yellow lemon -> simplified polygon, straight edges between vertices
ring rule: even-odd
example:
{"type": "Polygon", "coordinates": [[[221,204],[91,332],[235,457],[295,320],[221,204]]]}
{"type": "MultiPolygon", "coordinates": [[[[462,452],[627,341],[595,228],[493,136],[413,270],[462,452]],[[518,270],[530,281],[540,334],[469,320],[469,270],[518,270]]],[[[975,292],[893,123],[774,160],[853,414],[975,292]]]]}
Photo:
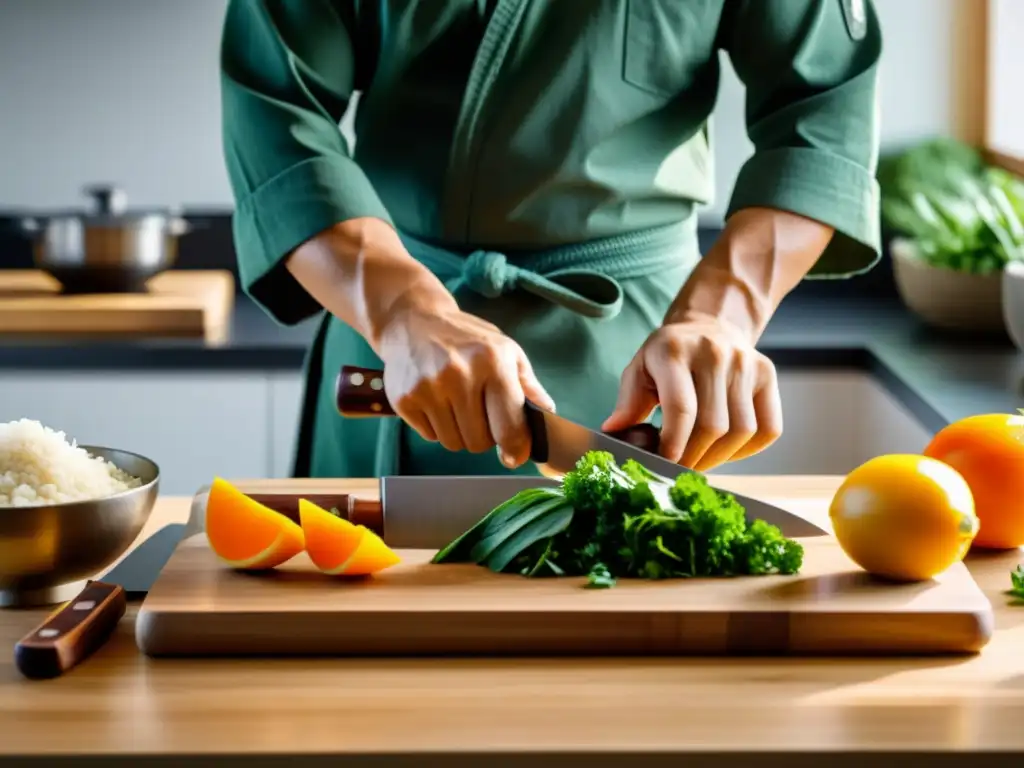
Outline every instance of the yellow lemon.
{"type": "Polygon", "coordinates": [[[847,555],[867,572],[894,580],[915,581],[932,578],[963,558],[978,532],[979,524],[970,487],[959,472],[943,462],[924,456],[896,454],[873,458],[851,472],[836,493],[830,505],[830,515],[836,538],[847,555]]]}

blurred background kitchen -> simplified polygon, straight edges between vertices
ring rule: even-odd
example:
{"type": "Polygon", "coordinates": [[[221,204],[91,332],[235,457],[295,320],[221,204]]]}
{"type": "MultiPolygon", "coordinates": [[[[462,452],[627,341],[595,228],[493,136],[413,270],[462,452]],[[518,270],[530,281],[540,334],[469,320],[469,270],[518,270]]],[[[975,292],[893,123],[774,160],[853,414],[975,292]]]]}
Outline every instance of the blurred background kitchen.
{"type": "MultiPolygon", "coordinates": [[[[315,322],[283,329],[261,314],[238,289],[230,229],[232,199],[221,155],[217,55],[225,0],[3,0],[0,4],[0,422],[26,416],[65,430],[81,442],[129,446],[162,464],[164,492],[187,495],[209,479],[210,465],[227,477],[289,476],[301,391],[301,368],[315,322]],[[79,234],[77,219],[38,218],[77,209],[94,213],[132,234],[120,244],[151,260],[130,270],[83,270],[63,253],[79,234]],[[89,294],[90,279],[122,293],[89,294]]],[[[882,181],[888,253],[878,269],[850,281],[804,283],[787,302],[763,341],[781,366],[887,364],[906,397],[883,396],[868,376],[784,376],[788,434],[769,455],[748,460],[739,471],[804,474],[845,472],[869,456],[918,442],[943,416],[943,393],[956,392],[967,411],[1020,399],[1019,357],[1013,339],[1024,339],[1024,287],[1016,300],[1013,262],[1024,254],[1024,97],[1024,0],[875,0],[885,39],[882,77],[882,181]],[[879,448],[869,432],[903,429],[879,448]],[[840,448],[822,448],[838,430],[848,436],[840,448]],[[861,416],[836,416],[837,406],[861,416]]],[[[752,149],[744,133],[742,87],[727,64],[714,124],[717,200],[701,214],[703,241],[714,239],[736,174],[752,149]]],[[[341,124],[351,142],[351,112],[341,124]]]]}

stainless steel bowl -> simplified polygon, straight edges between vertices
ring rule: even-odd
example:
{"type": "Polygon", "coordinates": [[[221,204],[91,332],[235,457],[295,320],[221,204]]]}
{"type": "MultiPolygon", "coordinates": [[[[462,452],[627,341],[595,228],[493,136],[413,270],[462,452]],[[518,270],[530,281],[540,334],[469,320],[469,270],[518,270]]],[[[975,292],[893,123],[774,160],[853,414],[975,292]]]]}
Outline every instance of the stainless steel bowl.
{"type": "Polygon", "coordinates": [[[113,186],[100,185],[87,188],[85,192],[94,199],[94,209],[91,213],[72,211],[26,217],[21,222],[21,230],[34,240],[34,264],[58,280],[66,293],[144,292],[148,280],[173,266],[177,257],[178,239],[190,230],[189,224],[170,210],[128,210],[126,193],[113,186]]]}
{"type": "Polygon", "coordinates": [[[124,553],[140,533],[151,514],[158,496],[159,468],[153,461],[134,453],[107,448],[82,445],[90,454],[103,458],[143,481],[141,486],[113,496],[86,501],[28,507],[0,507],[0,607],[24,607],[60,603],[72,598],[82,589],[85,580],[96,577],[124,553]]]}

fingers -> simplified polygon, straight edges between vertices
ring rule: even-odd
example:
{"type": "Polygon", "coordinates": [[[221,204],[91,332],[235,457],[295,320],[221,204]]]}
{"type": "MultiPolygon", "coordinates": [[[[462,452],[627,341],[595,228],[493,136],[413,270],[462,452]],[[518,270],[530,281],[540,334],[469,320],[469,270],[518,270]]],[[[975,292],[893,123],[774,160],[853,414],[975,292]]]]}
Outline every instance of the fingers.
{"type": "Polygon", "coordinates": [[[490,432],[485,411],[484,386],[481,382],[470,380],[468,389],[459,396],[451,399],[450,403],[462,442],[465,448],[472,453],[481,453],[493,447],[495,443],[490,432]]]}
{"type": "Polygon", "coordinates": [[[497,358],[494,374],[486,382],[483,390],[484,420],[497,451],[499,459],[507,468],[515,468],[525,463],[530,457],[530,435],[525,415],[524,406],[527,398],[540,407],[553,412],[555,408],[554,401],[540,383],[522,349],[513,344],[504,350],[504,354],[497,358]]]}
{"type": "Polygon", "coordinates": [[[727,462],[749,457],[771,445],[782,433],[782,412],[775,369],[770,360],[744,344],[682,325],[672,328],[663,328],[651,337],[624,375],[618,405],[603,427],[610,432],[645,420],[654,404],[660,403],[662,411],[661,454],[668,459],[699,471],[706,471],[727,462]]]}
{"type": "Polygon", "coordinates": [[[484,390],[484,398],[487,421],[490,432],[497,446],[499,458],[506,467],[513,468],[520,466],[529,459],[530,447],[530,439],[524,411],[525,394],[517,376],[493,379],[486,384],[484,390]]]}
{"type": "Polygon", "coordinates": [[[704,472],[735,458],[735,454],[746,446],[758,430],[757,419],[753,402],[753,394],[757,379],[755,364],[748,355],[739,355],[731,370],[724,373],[728,378],[726,410],[727,409],[727,431],[714,442],[692,468],[704,472]]]}
{"type": "Polygon", "coordinates": [[[647,420],[658,403],[658,391],[668,387],[656,388],[644,369],[642,357],[638,355],[626,368],[621,378],[617,401],[613,411],[602,425],[602,431],[615,432],[635,425],[647,420]]]}
{"type": "Polygon", "coordinates": [[[698,392],[689,368],[685,366],[674,365],[661,368],[656,379],[657,395],[662,411],[662,422],[659,452],[665,458],[676,463],[683,461],[685,450],[691,441],[699,411],[699,399],[698,392]]]}
{"type": "MultiPolygon", "coordinates": [[[[541,408],[553,413],[556,409],[554,401],[536,377],[535,373],[524,352],[520,348],[516,361],[516,373],[522,392],[526,398],[541,408]]],[[[513,394],[518,395],[518,389],[513,394]]]]}
{"type": "Polygon", "coordinates": [[[540,382],[521,347],[492,324],[460,310],[402,315],[404,334],[393,335],[380,353],[385,365],[385,391],[397,414],[424,439],[438,442],[447,450],[480,453],[498,445],[508,465],[517,466],[529,457],[529,436],[523,404],[528,396],[539,407],[554,411],[555,403],[540,382]]]}
{"type": "Polygon", "coordinates": [[[697,400],[695,422],[680,463],[687,467],[694,469],[713,444],[728,433],[730,424],[728,408],[727,378],[729,373],[721,356],[716,349],[712,354],[704,356],[702,364],[692,366],[692,374],[697,400]]]}
{"type": "Polygon", "coordinates": [[[425,412],[417,407],[398,415],[425,440],[431,442],[437,442],[438,438],[425,412]]]}
{"type": "Polygon", "coordinates": [[[746,444],[735,452],[732,459],[739,460],[756,454],[773,444],[783,434],[783,412],[775,366],[765,357],[759,361],[752,402],[757,428],[756,432],[746,444]]]}
{"type": "Polygon", "coordinates": [[[480,356],[473,366],[449,365],[440,375],[421,382],[396,408],[400,416],[425,439],[435,441],[451,451],[467,450],[473,453],[481,453],[497,446],[500,460],[509,468],[519,467],[529,459],[530,439],[523,406],[527,397],[541,407],[554,411],[554,403],[539,381],[518,345],[510,343],[503,348],[480,356]]]}
{"type": "Polygon", "coordinates": [[[434,403],[426,409],[426,414],[439,443],[449,451],[460,451],[465,447],[459,427],[451,404],[446,401],[442,401],[434,403]]]}

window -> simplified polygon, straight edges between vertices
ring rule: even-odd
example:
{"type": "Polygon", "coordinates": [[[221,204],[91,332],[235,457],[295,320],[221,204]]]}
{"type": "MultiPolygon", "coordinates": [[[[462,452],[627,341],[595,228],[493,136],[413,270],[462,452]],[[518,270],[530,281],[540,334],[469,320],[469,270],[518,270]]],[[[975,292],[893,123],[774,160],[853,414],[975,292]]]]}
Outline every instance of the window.
{"type": "Polygon", "coordinates": [[[988,0],[986,32],[985,112],[984,145],[990,157],[990,161],[1024,175],[1024,90],[1020,87],[1024,75],[1024,2],[1020,0],[988,0]]]}

